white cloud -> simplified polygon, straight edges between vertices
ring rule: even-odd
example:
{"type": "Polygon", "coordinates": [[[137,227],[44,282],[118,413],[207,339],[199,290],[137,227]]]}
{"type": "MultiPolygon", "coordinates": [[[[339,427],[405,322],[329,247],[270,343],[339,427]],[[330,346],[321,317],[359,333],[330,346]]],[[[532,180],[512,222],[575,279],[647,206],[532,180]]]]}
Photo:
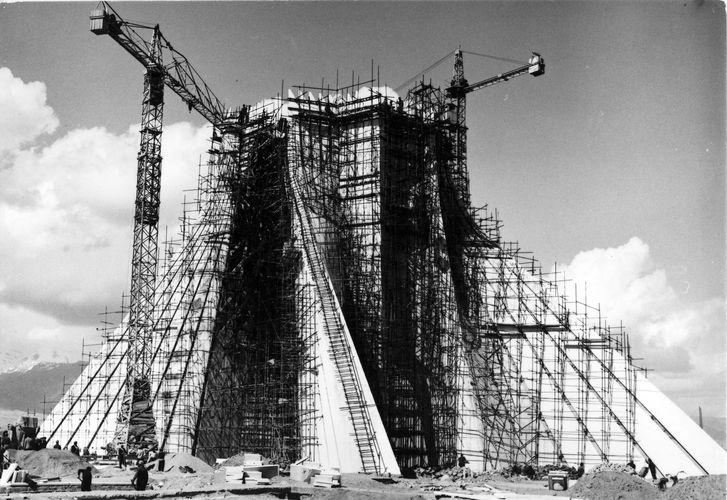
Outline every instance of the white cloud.
{"type": "Polygon", "coordinates": [[[623,245],[606,249],[598,248],[580,253],[565,267],[558,266],[578,289],[579,300],[587,289],[588,303],[594,305],[600,302],[601,310],[613,325],[621,320],[629,333],[635,355],[643,357],[645,366],[654,370],[648,374],[667,393],[691,413],[695,408],[695,388],[705,387],[705,381],[711,381],[712,392],[700,393],[703,408],[710,405],[719,415],[724,415],[725,389],[725,300],[718,297],[696,302],[686,302],[669,283],[666,271],[654,262],[647,244],[635,236],[623,245]]]}
{"type": "MultiPolygon", "coordinates": [[[[5,236],[0,252],[0,299],[44,311],[64,321],[74,323],[91,320],[91,312],[100,312],[106,304],[117,306],[122,292],[128,287],[138,140],[138,126],[131,126],[125,133],[118,135],[101,128],[72,130],[45,148],[18,151],[10,168],[0,171],[0,232],[5,236]]],[[[199,157],[206,148],[207,130],[183,122],[166,127],[163,136],[162,212],[160,234],[164,234],[163,225],[177,226],[183,189],[195,186],[199,157]]]]}
{"type": "MultiPolygon", "coordinates": [[[[119,308],[122,293],[129,288],[134,195],[139,134],[139,124],[131,125],[124,133],[116,134],[100,127],[72,129],[43,148],[40,144],[41,135],[53,132],[60,125],[52,108],[46,104],[46,86],[40,82],[25,83],[6,68],[0,68],[0,232],[3,242],[0,246],[0,345],[9,347],[22,338],[23,351],[43,358],[77,359],[81,337],[94,338],[100,319],[97,315],[107,306],[113,311],[119,308]]],[[[162,141],[163,166],[160,235],[164,236],[164,226],[168,224],[172,236],[178,225],[184,189],[196,187],[199,160],[207,148],[208,127],[199,127],[183,122],[164,126],[162,141]]]]}
{"type": "Polygon", "coordinates": [[[39,362],[71,362],[80,360],[82,343],[93,343],[100,338],[94,328],[86,326],[71,326],[62,324],[53,317],[19,306],[12,306],[0,303],[0,336],[3,348],[0,357],[0,373],[18,368],[29,368],[39,362]]]}
{"type": "Polygon", "coordinates": [[[20,78],[14,77],[10,69],[0,66],[0,117],[4,117],[0,122],[0,159],[43,134],[52,132],[57,128],[59,123],[52,108],[46,104],[46,85],[41,82],[34,82],[24,83],[20,78]]]}

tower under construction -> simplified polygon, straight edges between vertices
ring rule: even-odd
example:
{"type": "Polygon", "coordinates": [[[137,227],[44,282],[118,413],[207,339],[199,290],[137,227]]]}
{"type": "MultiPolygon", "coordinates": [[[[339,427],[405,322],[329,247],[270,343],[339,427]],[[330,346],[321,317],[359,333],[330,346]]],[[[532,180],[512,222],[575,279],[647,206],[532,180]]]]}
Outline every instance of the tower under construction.
{"type": "MultiPolygon", "coordinates": [[[[180,234],[161,245],[152,267],[135,260],[152,278],[136,275],[149,305],[132,298],[118,325],[105,333],[103,345],[42,425],[42,434],[65,444],[76,441],[92,449],[116,442],[192,453],[210,462],[244,451],[260,453],[282,464],[303,460],[340,468],[343,472],[393,473],[422,466],[449,466],[462,454],[476,471],[517,463],[596,463],[660,456],[659,469],[701,474],[722,473],[725,452],[654,387],[633,364],[625,329],[608,325],[595,307],[566,296],[563,276],[544,272],[536,260],[500,236],[501,221],[491,210],[471,206],[467,162],[466,96],[469,92],[522,75],[542,75],[545,63],[537,53],[521,68],[471,85],[464,77],[462,51],[456,51],[451,85],[441,89],[420,81],[399,98],[370,80],[336,88],[295,87],[284,96],[235,109],[218,106],[208,95],[181,92],[191,84],[159,63],[165,41],[156,26],[147,64],[147,88],[163,82],[193,107],[206,104],[214,128],[193,200],[185,205],[180,234]]],[[[162,119],[143,128],[139,178],[154,171],[162,119]]],[[[106,9],[91,20],[97,31],[123,40],[125,27],[119,16],[106,9]]],[[[161,94],[145,92],[145,114],[162,105],[161,94]]],[[[137,212],[139,225],[150,222],[137,212]]]]}

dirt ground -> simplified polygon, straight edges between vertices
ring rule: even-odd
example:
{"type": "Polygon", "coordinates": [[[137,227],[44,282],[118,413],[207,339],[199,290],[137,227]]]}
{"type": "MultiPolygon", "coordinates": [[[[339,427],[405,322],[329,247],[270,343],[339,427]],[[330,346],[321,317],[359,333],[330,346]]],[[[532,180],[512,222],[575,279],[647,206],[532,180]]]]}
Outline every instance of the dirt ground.
{"type": "MultiPolygon", "coordinates": [[[[298,498],[316,500],[433,500],[439,498],[499,499],[532,500],[559,497],[588,500],[683,500],[725,500],[727,488],[724,475],[684,479],[662,492],[650,481],[624,471],[603,469],[571,482],[571,487],[565,491],[549,491],[545,479],[532,480],[521,476],[492,473],[481,474],[474,478],[455,473],[413,478],[397,478],[384,482],[376,481],[370,476],[355,474],[343,474],[341,479],[342,487],[333,489],[315,488],[307,484],[294,482],[284,475],[273,478],[269,489],[278,490],[271,493],[252,485],[225,483],[224,471],[217,471],[188,454],[169,455],[165,472],[151,470],[149,476],[151,489],[145,492],[121,491],[113,485],[129,488],[134,472],[134,466],[121,471],[114,463],[96,463],[93,482],[97,489],[89,493],[75,491],[10,494],[8,498],[56,498],[60,499],[83,498],[109,500],[119,498],[175,498],[218,499],[243,497],[249,499],[298,498]],[[185,466],[194,469],[195,473],[185,472],[185,466]],[[102,486],[116,491],[101,491],[102,486]]],[[[86,463],[69,453],[55,450],[45,450],[38,452],[25,452],[16,457],[41,485],[44,478],[61,476],[61,481],[52,483],[73,489],[79,484],[75,474],[86,463]]]]}

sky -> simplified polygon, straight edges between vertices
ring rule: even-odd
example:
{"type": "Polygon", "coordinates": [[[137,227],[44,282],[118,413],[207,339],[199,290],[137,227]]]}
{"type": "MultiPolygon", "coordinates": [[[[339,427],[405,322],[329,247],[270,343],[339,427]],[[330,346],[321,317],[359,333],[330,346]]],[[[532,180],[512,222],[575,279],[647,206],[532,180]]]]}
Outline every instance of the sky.
{"type": "MultiPolygon", "coordinates": [[[[381,84],[395,88],[455,48],[525,61],[533,50],[545,57],[546,75],[536,78],[525,76],[468,95],[468,154],[473,203],[499,210],[505,239],[518,241],[550,270],[556,262],[574,283],[587,282],[588,297],[612,322],[626,325],[639,364],[652,368],[648,376],[691,416],[701,405],[706,416],[725,417],[725,11],[719,2],[412,2],[113,3],[125,19],[159,24],[164,34],[196,67],[223,102],[230,106],[255,103],[295,84],[341,83],[370,78],[372,59],[381,84]]],[[[143,68],[109,38],[88,32],[88,14],[96,3],[0,3],[0,343],[11,355],[4,366],[39,360],[77,361],[82,344],[98,342],[99,312],[118,309],[122,294],[128,292],[134,186],[143,68]]],[[[209,132],[202,118],[193,114],[168,90],[164,118],[161,234],[177,225],[184,188],[192,188],[209,132]]],[[[473,82],[513,68],[510,63],[465,54],[465,75],[473,82]]],[[[443,86],[451,73],[449,60],[424,76],[443,86]]]]}

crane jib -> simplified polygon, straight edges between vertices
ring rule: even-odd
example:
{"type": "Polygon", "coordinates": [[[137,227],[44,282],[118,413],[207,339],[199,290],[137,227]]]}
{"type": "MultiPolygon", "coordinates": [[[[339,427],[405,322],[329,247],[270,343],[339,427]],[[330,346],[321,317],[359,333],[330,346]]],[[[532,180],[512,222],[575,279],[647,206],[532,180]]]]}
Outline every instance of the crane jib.
{"type": "Polygon", "coordinates": [[[185,102],[191,111],[193,109],[213,124],[220,124],[224,119],[224,110],[228,108],[220,101],[185,57],[174,49],[159,31],[158,25],[154,26],[127,22],[107,3],[103,2],[90,14],[90,31],[97,35],[108,35],[120,45],[146,68],[159,73],[165,84],[185,102]],[[154,30],[160,40],[159,53],[155,53],[154,45],[133,28],[148,30],[154,30]],[[172,62],[166,65],[161,62],[165,59],[172,62]]]}
{"type": "Polygon", "coordinates": [[[465,86],[458,86],[454,85],[447,88],[446,92],[451,96],[463,95],[474,91],[500,83],[525,74],[530,74],[536,77],[545,73],[545,65],[544,60],[539,54],[534,54],[528,64],[490,78],[465,86]]]}

